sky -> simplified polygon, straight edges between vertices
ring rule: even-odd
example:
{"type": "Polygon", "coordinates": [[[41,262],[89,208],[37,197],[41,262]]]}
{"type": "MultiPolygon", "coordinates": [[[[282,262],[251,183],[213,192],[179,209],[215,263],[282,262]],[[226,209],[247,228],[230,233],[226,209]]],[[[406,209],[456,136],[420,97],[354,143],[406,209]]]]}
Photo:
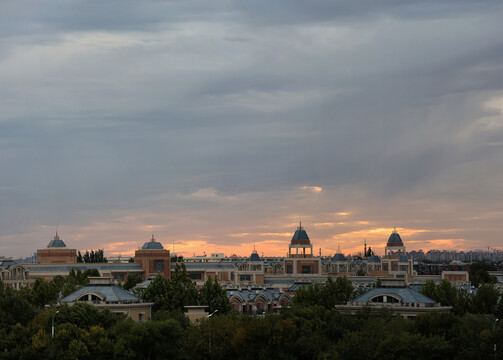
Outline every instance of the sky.
{"type": "Polygon", "coordinates": [[[185,256],[215,253],[249,255],[255,247],[260,255],[285,256],[292,235],[301,220],[318,255],[361,252],[364,241],[380,255],[394,226],[409,250],[470,250],[502,247],[503,189],[503,9],[501,1],[436,0],[280,1],[178,0],[108,1],[0,1],[0,256],[22,257],[46,246],[57,231],[68,247],[80,250],[103,248],[106,256],[129,256],[153,235],[167,248],[185,256]]]}

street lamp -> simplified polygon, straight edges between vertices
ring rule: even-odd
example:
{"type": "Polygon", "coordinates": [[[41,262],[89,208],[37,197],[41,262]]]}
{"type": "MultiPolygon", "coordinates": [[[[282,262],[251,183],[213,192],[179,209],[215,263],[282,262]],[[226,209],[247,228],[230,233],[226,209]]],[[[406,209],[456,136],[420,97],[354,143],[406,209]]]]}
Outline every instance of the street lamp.
{"type": "Polygon", "coordinates": [[[58,311],[60,310],[56,311],[52,317],[52,338],[54,338],[55,330],[54,323],[56,314],[60,312],[58,311]]]}
{"type": "MultiPolygon", "coordinates": [[[[500,319],[496,318],[493,323],[493,336],[495,336],[496,324],[499,320],[500,319]]],[[[497,350],[497,345],[498,344],[494,343],[494,357],[496,360],[497,350]]],[[[496,340],[496,337],[495,338],[496,340]]]]}
{"type": "MultiPolygon", "coordinates": [[[[211,327],[208,323],[209,329],[209,353],[211,354],[212,350],[211,352],[211,327]]],[[[205,317],[209,319],[210,318],[218,312],[218,309],[217,309],[212,312],[212,313],[205,317]]]]}
{"type": "Polygon", "coordinates": [[[213,311],[210,315],[209,315],[205,317],[210,318],[218,312],[218,309],[217,309],[213,311]]]}

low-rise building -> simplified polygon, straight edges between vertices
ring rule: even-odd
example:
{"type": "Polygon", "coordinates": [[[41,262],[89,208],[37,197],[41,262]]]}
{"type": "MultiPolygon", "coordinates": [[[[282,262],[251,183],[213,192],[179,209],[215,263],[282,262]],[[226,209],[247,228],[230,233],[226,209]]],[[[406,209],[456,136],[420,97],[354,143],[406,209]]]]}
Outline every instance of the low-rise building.
{"type": "Polygon", "coordinates": [[[154,303],[145,303],[142,299],[119,287],[113,284],[113,278],[90,277],[90,283],[83,286],[74,292],[62,299],[61,302],[70,305],[70,306],[77,302],[85,302],[91,304],[101,310],[107,309],[114,313],[123,314],[138,322],[150,320],[151,316],[151,309],[154,303]]]}
{"type": "Polygon", "coordinates": [[[389,286],[377,287],[367,292],[344,305],[336,305],[336,309],[343,313],[348,313],[353,314],[365,308],[376,309],[384,308],[405,318],[415,318],[417,315],[433,311],[442,312],[448,312],[453,308],[449,306],[442,306],[438,303],[424,295],[412,287],[403,285],[401,286],[389,286]]]}

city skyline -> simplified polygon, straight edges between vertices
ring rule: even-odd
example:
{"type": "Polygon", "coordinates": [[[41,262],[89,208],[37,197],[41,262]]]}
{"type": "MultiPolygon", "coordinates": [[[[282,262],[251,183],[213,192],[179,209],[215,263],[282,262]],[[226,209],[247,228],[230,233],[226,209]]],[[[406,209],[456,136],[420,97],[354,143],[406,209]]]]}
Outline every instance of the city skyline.
{"type": "MultiPolygon", "coordinates": [[[[105,251],[105,256],[112,257],[133,257],[135,250],[140,249],[146,242],[154,240],[161,243],[166,250],[170,250],[172,254],[185,257],[200,256],[205,256],[209,257],[213,253],[223,253],[227,257],[234,255],[241,257],[248,257],[251,253],[256,251],[260,256],[271,257],[282,257],[287,256],[287,252],[281,253],[276,252],[268,253],[260,249],[262,243],[253,243],[252,249],[248,249],[249,243],[245,242],[245,246],[239,248],[246,253],[238,252],[236,247],[230,245],[226,247],[217,247],[217,250],[210,248],[198,248],[198,252],[181,251],[175,247],[177,245],[176,241],[169,244],[155,237],[154,232],[147,241],[141,241],[137,247],[121,252],[114,252],[103,248],[99,248],[105,251]]],[[[332,252],[327,252],[333,248],[320,248],[311,240],[314,256],[319,256],[320,252],[323,257],[332,256],[337,253],[358,256],[363,255],[364,249],[371,249],[377,256],[384,256],[384,248],[388,241],[387,237],[385,241],[373,242],[368,242],[366,237],[361,244],[353,248],[341,247],[341,243],[337,243],[337,250],[332,252]]],[[[487,247],[484,249],[473,249],[453,248],[441,249],[433,247],[424,250],[413,245],[414,248],[407,248],[407,244],[404,242],[407,252],[415,256],[421,252],[424,254],[438,253],[438,255],[453,252],[458,253],[485,252],[493,252],[499,256],[503,250],[499,247],[487,247]]],[[[288,246],[294,233],[290,233],[274,234],[289,238],[284,246],[288,246]]],[[[390,231],[390,235],[395,232],[399,234],[402,229],[394,227],[393,229],[379,229],[379,233],[388,230],[390,231]]],[[[75,248],[71,244],[67,244],[57,231],[54,238],[63,240],[68,248],[75,248]]],[[[82,252],[94,250],[99,250],[88,248],[82,249],[76,248],[76,250],[82,252]]],[[[241,237],[253,235],[249,233],[236,234],[241,237]]],[[[305,229],[300,222],[298,225],[305,229]]],[[[182,242],[182,249],[185,247],[182,242]]],[[[70,238],[65,241],[71,241],[70,238]]],[[[265,249],[271,249],[266,246],[265,249]]],[[[39,248],[46,248],[44,246],[39,248]]]]}
{"type": "Polygon", "coordinates": [[[130,254],[154,234],[168,249],[187,254],[213,252],[248,255],[254,247],[265,254],[283,256],[297,224],[302,221],[318,253],[356,252],[365,241],[380,254],[392,228],[397,227],[408,250],[497,248],[502,244],[503,46],[500,38],[503,4],[492,0],[443,2],[424,0],[403,3],[390,0],[289,2],[123,1],[80,4],[50,0],[41,3],[23,0],[0,3],[0,256],[24,257],[47,245],[57,230],[68,246],[78,249],[104,249],[109,254],[130,254]]]}

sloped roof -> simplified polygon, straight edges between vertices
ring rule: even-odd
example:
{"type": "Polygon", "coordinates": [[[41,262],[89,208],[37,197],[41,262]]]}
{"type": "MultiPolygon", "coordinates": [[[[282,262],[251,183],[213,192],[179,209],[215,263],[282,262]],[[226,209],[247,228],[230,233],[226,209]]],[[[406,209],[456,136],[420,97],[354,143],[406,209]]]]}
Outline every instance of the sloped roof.
{"type": "Polygon", "coordinates": [[[103,301],[110,302],[138,302],[142,300],[125,290],[115,285],[107,285],[89,284],[80,288],[66,297],[62,299],[62,302],[73,302],[77,300],[81,295],[88,293],[95,293],[99,296],[104,297],[103,301]]]}
{"type": "Polygon", "coordinates": [[[333,256],[332,261],[346,261],[346,259],[344,255],[340,253],[338,253],[333,256]]]}
{"type": "Polygon", "coordinates": [[[152,238],[142,246],[142,249],[155,250],[162,250],[164,249],[161,243],[156,241],[155,242],[154,234],[152,234],[152,238]]]}
{"type": "Polygon", "coordinates": [[[366,293],[356,298],[353,302],[369,302],[371,298],[381,295],[385,295],[389,294],[394,295],[402,299],[402,303],[435,303],[435,301],[431,299],[412,288],[408,287],[379,287],[373,289],[366,293]]]}
{"type": "Polygon", "coordinates": [[[249,259],[251,261],[259,261],[261,260],[259,255],[258,255],[257,251],[254,250],[250,256],[249,259]]]}
{"type": "Polygon", "coordinates": [[[308,241],[310,240],[307,234],[307,233],[302,226],[299,226],[295,232],[292,238],[292,241],[308,241]]]}
{"type": "Polygon", "coordinates": [[[7,269],[12,266],[18,264],[17,262],[10,260],[0,261],[0,268],[7,269]]]}
{"type": "Polygon", "coordinates": [[[247,289],[240,289],[242,290],[234,289],[230,289],[226,290],[228,298],[235,296],[239,297],[244,301],[254,301],[254,299],[260,295],[265,296],[267,300],[276,300],[280,298],[284,294],[278,290],[273,288],[265,288],[267,289],[259,288],[252,288],[251,290],[247,289]]]}
{"type": "Polygon", "coordinates": [[[389,236],[388,243],[399,244],[403,244],[403,243],[399,234],[395,231],[389,236]]]}
{"type": "Polygon", "coordinates": [[[368,260],[368,262],[376,263],[380,263],[381,261],[382,260],[378,257],[380,256],[375,255],[371,255],[368,260]]]}
{"type": "Polygon", "coordinates": [[[57,233],[56,234],[53,240],[51,240],[49,244],[48,243],[47,248],[53,248],[58,247],[56,248],[66,247],[66,245],[59,237],[57,233]]]}
{"type": "Polygon", "coordinates": [[[48,265],[44,264],[25,264],[24,266],[31,272],[69,272],[72,268],[79,269],[83,271],[88,269],[109,270],[113,270],[117,271],[122,270],[126,271],[137,270],[142,270],[141,265],[134,263],[123,264],[105,263],[78,263],[76,264],[52,264],[48,265]]]}

